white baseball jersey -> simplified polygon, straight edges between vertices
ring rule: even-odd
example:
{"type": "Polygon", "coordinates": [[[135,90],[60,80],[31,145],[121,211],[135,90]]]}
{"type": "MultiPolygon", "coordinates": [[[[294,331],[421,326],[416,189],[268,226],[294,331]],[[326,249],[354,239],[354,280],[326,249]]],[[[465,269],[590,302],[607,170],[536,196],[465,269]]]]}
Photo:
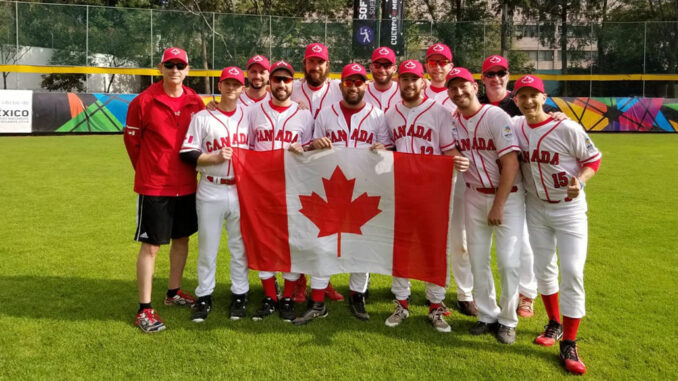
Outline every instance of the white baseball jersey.
{"type": "Polygon", "coordinates": [[[426,97],[430,98],[439,103],[447,109],[452,113],[458,108],[456,106],[449,97],[447,90],[439,92],[432,91],[430,85],[425,89],[424,93],[426,97]]]}
{"type": "Polygon", "coordinates": [[[390,88],[384,91],[377,90],[374,82],[370,82],[367,87],[364,97],[364,100],[368,103],[380,109],[385,113],[393,105],[401,101],[400,91],[398,83],[392,80],[390,88]]]}
{"type": "Polygon", "coordinates": [[[526,121],[524,116],[515,116],[513,121],[521,152],[521,169],[525,179],[524,183],[528,193],[536,196],[542,200],[554,202],[558,202],[567,198],[567,189],[570,179],[579,175],[579,171],[584,164],[596,162],[603,157],[593,143],[582,126],[571,120],[556,121],[550,118],[539,124],[530,126],[526,121]]]}
{"type": "MultiPolygon", "coordinates": [[[[228,116],[218,109],[211,111],[206,109],[201,111],[193,116],[180,151],[185,152],[196,150],[205,153],[209,153],[220,150],[225,147],[240,148],[248,149],[248,114],[243,106],[237,105],[233,116],[228,116]]],[[[225,178],[233,177],[234,173],[231,162],[228,160],[223,163],[215,165],[197,166],[196,170],[204,175],[225,178]]]]}
{"type": "Polygon", "coordinates": [[[340,80],[328,80],[317,90],[312,90],[306,81],[295,81],[291,98],[295,102],[305,105],[315,120],[317,117],[321,110],[343,99],[339,86],[340,80]]]}
{"type": "Polygon", "coordinates": [[[310,144],[312,138],[314,121],[309,111],[301,109],[296,102],[292,102],[291,106],[283,112],[279,112],[271,107],[271,101],[267,102],[260,102],[253,106],[248,107],[249,119],[250,149],[261,151],[279,149],[287,149],[292,143],[298,143],[304,146],[310,144]]]}
{"type": "Polygon", "coordinates": [[[240,104],[246,107],[258,103],[262,102],[266,102],[271,99],[270,98],[270,93],[267,92],[265,96],[261,99],[260,100],[256,100],[248,95],[247,95],[246,91],[242,91],[242,92],[239,97],[238,102],[240,104]]]}
{"type": "MultiPolygon", "coordinates": [[[[482,105],[479,111],[467,118],[459,114],[454,121],[459,151],[470,160],[470,166],[464,177],[466,183],[475,188],[498,188],[500,179],[500,158],[506,154],[519,150],[518,142],[512,127],[511,119],[503,110],[498,107],[490,105],[482,105]]],[[[521,179],[518,174],[514,181],[515,185],[520,184],[521,179]]]]}
{"type": "Polygon", "coordinates": [[[359,111],[351,116],[351,125],[347,126],[345,118],[341,109],[340,102],[337,102],[319,113],[314,126],[313,138],[316,139],[323,137],[327,137],[331,140],[333,147],[368,148],[377,143],[381,143],[388,148],[392,145],[386,125],[383,112],[379,109],[371,104],[367,104],[359,111]]]}
{"type": "Polygon", "coordinates": [[[434,155],[438,155],[445,151],[455,148],[456,138],[453,133],[451,116],[447,110],[439,104],[429,98],[416,107],[408,108],[401,102],[395,105],[386,112],[385,117],[389,135],[395,146],[397,151],[401,152],[434,155]]]}

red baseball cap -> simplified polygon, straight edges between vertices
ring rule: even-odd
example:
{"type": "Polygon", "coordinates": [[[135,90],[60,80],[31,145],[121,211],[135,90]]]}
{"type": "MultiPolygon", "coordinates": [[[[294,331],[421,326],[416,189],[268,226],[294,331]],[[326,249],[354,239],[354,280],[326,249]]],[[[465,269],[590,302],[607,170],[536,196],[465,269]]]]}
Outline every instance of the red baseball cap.
{"type": "Polygon", "coordinates": [[[424,70],[423,66],[419,61],[415,60],[406,60],[401,63],[398,70],[399,76],[406,74],[412,74],[418,77],[422,78],[424,75],[424,70]]]}
{"type": "Polygon", "coordinates": [[[248,60],[246,67],[246,69],[249,69],[252,65],[257,64],[261,65],[264,69],[265,70],[270,70],[270,66],[271,66],[269,61],[265,56],[261,55],[255,55],[248,60]]]}
{"type": "Polygon", "coordinates": [[[367,73],[365,68],[361,65],[357,63],[351,63],[346,65],[343,69],[341,74],[341,78],[342,80],[346,78],[354,75],[358,75],[362,77],[366,80],[367,80],[367,73]]]}
{"type": "Polygon", "coordinates": [[[288,72],[289,72],[290,76],[294,77],[294,69],[291,64],[288,63],[282,60],[281,60],[272,64],[270,71],[270,75],[273,76],[273,73],[280,70],[284,70],[288,72]]]}
{"type": "Polygon", "coordinates": [[[319,43],[312,43],[306,46],[305,52],[304,59],[307,59],[312,57],[316,57],[324,60],[329,62],[329,57],[327,48],[323,44],[319,43]]]}
{"type": "Polygon", "coordinates": [[[468,69],[461,67],[456,67],[452,69],[451,69],[449,73],[447,74],[445,83],[447,87],[452,80],[457,78],[461,78],[467,81],[473,82],[475,81],[472,74],[468,69]]]}
{"type": "Polygon", "coordinates": [[[188,65],[188,59],[186,51],[180,48],[176,47],[170,47],[165,50],[162,57],[161,63],[163,63],[172,60],[177,60],[182,62],[188,65]]]}
{"type": "Polygon", "coordinates": [[[499,66],[507,70],[508,70],[509,66],[508,65],[508,61],[505,57],[498,55],[493,55],[488,57],[483,61],[482,70],[483,74],[485,72],[490,68],[494,66],[499,66]]]}
{"type": "Polygon", "coordinates": [[[536,76],[532,75],[524,75],[518,79],[515,83],[514,88],[514,95],[521,89],[527,87],[533,88],[545,94],[544,85],[542,79],[536,76]]]}
{"type": "Polygon", "coordinates": [[[391,64],[395,64],[396,62],[396,57],[395,52],[391,49],[387,47],[379,47],[373,51],[371,62],[375,62],[380,59],[384,59],[391,63],[391,64]]]}
{"type": "Polygon", "coordinates": [[[441,43],[437,43],[429,47],[426,53],[426,58],[427,60],[430,56],[438,54],[443,56],[451,62],[453,58],[453,56],[451,50],[447,45],[441,43]]]}
{"type": "Polygon", "coordinates": [[[220,78],[219,77],[219,82],[223,81],[223,80],[231,78],[231,79],[235,79],[243,85],[245,84],[244,74],[242,70],[240,68],[233,66],[229,67],[227,67],[222,70],[220,78]]]}

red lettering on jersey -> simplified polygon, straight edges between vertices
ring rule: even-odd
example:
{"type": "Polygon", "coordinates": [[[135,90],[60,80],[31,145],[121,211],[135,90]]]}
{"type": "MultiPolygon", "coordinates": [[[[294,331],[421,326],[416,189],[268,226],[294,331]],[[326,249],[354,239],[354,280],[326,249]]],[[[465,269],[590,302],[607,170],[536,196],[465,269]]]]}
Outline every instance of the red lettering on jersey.
{"type": "Polygon", "coordinates": [[[257,130],[257,140],[260,141],[272,141],[272,130],[257,130]]]}
{"type": "Polygon", "coordinates": [[[487,150],[494,151],[496,151],[496,147],[492,139],[489,139],[487,145],[487,150]]]}
{"type": "Polygon", "coordinates": [[[529,158],[529,162],[536,162],[553,165],[559,165],[559,155],[556,151],[552,156],[550,151],[541,151],[533,150],[531,157],[527,151],[523,152],[523,158],[529,158]]]}
{"type": "Polygon", "coordinates": [[[559,165],[559,156],[557,152],[555,152],[550,162],[551,165],[559,165]]]}
{"type": "Polygon", "coordinates": [[[400,126],[396,126],[398,127],[394,128],[394,135],[396,140],[406,136],[406,126],[404,125],[400,126]]]}
{"type": "Polygon", "coordinates": [[[347,135],[345,131],[341,130],[342,131],[330,131],[327,136],[331,139],[332,143],[343,142],[347,142],[347,135]]]}

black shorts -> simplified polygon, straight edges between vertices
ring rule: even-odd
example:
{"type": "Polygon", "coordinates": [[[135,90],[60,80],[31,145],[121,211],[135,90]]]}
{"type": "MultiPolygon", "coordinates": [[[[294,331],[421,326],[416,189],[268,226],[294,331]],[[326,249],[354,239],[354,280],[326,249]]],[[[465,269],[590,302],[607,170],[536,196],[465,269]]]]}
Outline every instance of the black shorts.
{"type": "Polygon", "coordinates": [[[169,244],[170,239],[186,237],[190,236],[198,230],[196,208],[195,194],[177,197],[169,196],[155,196],[139,195],[137,205],[137,225],[134,240],[155,245],[169,244]]]}

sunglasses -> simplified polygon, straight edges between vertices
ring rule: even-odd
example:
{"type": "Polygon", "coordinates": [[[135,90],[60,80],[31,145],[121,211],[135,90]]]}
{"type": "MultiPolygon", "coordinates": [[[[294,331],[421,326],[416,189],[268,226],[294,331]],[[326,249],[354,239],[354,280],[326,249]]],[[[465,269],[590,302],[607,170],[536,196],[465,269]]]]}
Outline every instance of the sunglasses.
{"type": "Polygon", "coordinates": [[[354,85],[354,86],[359,87],[361,86],[366,82],[362,79],[345,79],[342,81],[342,85],[345,87],[350,87],[354,85]]]}
{"type": "Polygon", "coordinates": [[[184,70],[187,66],[187,64],[183,63],[168,62],[164,62],[163,65],[166,69],[172,70],[175,66],[178,70],[184,70]]]}
{"type": "Polygon", "coordinates": [[[373,65],[375,69],[380,69],[382,68],[387,70],[391,68],[394,65],[390,63],[388,63],[375,62],[371,64],[373,65]]]}
{"type": "Polygon", "coordinates": [[[273,83],[279,83],[284,82],[282,83],[288,84],[292,82],[293,81],[293,77],[279,76],[274,76],[270,78],[273,83]]]}
{"type": "Polygon", "coordinates": [[[446,59],[440,59],[436,60],[434,59],[430,59],[426,61],[429,66],[437,66],[435,65],[444,66],[451,62],[450,61],[446,59]]]}
{"type": "Polygon", "coordinates": [[[483,76],[488,78],[492,78],[496,76],[501,77],[507,76],[508,72],[504,70],[500,70],[502,71],[492,72],[490,71],[483,73],[483,76]]]}

